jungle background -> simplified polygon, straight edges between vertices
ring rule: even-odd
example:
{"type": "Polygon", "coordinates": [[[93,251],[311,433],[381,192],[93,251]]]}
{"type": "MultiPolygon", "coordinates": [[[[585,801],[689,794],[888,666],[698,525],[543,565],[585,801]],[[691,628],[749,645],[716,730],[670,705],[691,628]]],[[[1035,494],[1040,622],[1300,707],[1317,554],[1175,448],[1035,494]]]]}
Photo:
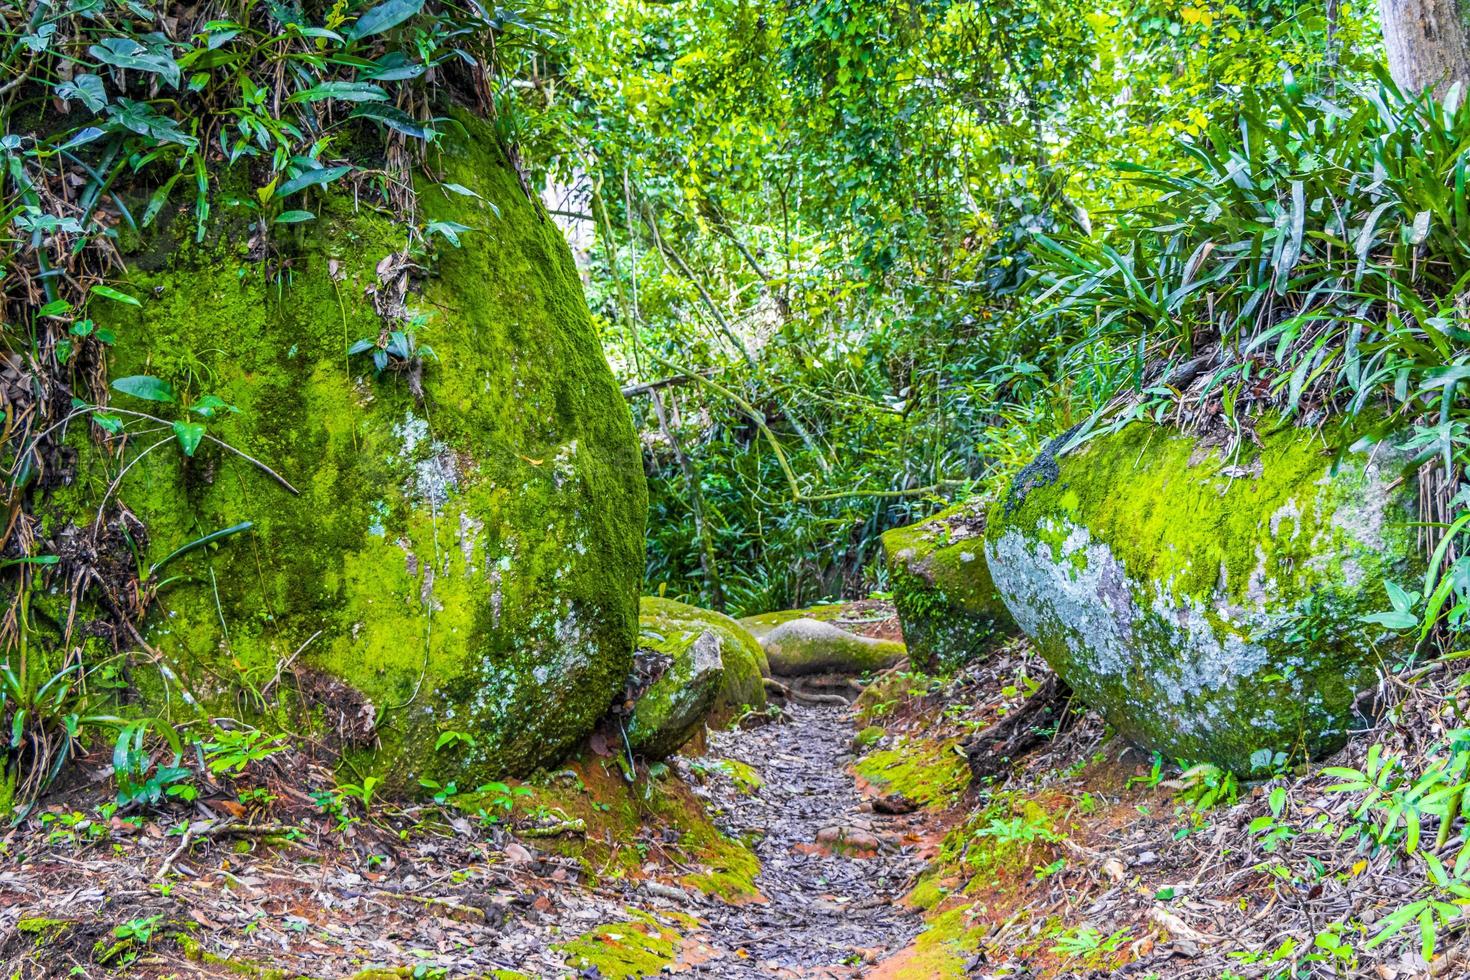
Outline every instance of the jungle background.
{"type": "MultiPolygon", "coordinates": [[[[551,184],[566,219],[583,233],[589,295],[615,369],[629,386],[681,382],[630,398],[646,450],[651,486],[648,587],[743,615],[882,588],[877,535],[977,490],[999,486],[1050,437],[1087,418],[1139,373],[1142,360],[1177,350],[1166,333],[1150,337],[1135,318],[1092,323],[1044,317],[1057,258],[1038,238],[1106,242],[1133,261],[1133,232],[1168,185],[1142,177],[1194,168],[1211,131],[1235,135],[1234,111],[1255,93],[1307,107],[1380,83],[1383,44],[1372,4],[1151,2],[1113,6],[1071,3],[832,3],[560,4],[542,14],[555,29],[517,71],[514,123],[528,163],[551,184]]],[[[1256,173],[1263,194],[1275,195],[1275,174],[1256,173]]]]}
{"type": "MultiPolygon", "coordinates": [[[[1470,903],[1470,732],[1459,636],[1470,601],[1466,285],[1470,280],[1470,117],[1462,82],[1401,86],[1393,77],[1373,3],[1018,0],[458,3],[37,2],[4,8],[5,440],[11,509],[0,568],[12,582],[0,692],[13,826],[0,841],[0,911],[17,926],[0,950],[37,977],[62,960],[100,975],[156,961],[204,975],[241,950],[256,965],[288,960],[299,975],[531,975],[634,976],[712,961],[731,978],[804,965],[907,975],[1109,975],[1139,963],[1154,976],[1415,976],[1464,970],[1463,911],[1470,903]],[[183,520],[154,560],[118,489],[133,474],[179,475],[188,501],[228,451],[295,492],[269,464],[226,443],[238,408],[209,388],[219,348],[172,349],[157,312],[171,301],[122,268],[158,219],[263,297],[312,295],[342,320],[309,324],[355,409],[408,419],[437,382],[435,343],[470,343],[417,305],[439,271],[514,320],[514,290],[478,292],[499,246],[560,270],[532,197],[541,198],[569,236],[606,358],[635,422],[650,493],[643,606],[667,597],[742,616],[888,592],[878,536],[968,497],[994,504],[1025,468],[1142,419],[1176,428],[1227,455],[1257,441],[1261,419],[1303,441],[1343,417],[1416,463],[1423,580],[1370,583],[1379,611],[1357,618],[1396,639],[1378,674],[1379,709],[1326,769],[1269,749],[1250,774],[1131,748],[1083,704],[1035,731],[1024,758],[987,750],[984,735],[1060,690],[1025,637],[997,638],[959,671],[934,677],[896,660],[894,611],[847,621],[891,659],[847,669],[824,691],[761,678],[710,731],[697,711],[663,752],[634,753],[624,717],[658,680],[621,669],[522,773],[478,773],[469,755],[495,728],[433,715],[451,699],[417,704],[425,768],[406,797],[366,770],[384,717],[415,704],[448,616],[373,520],[361,520],[410,603],[372,655],[409,651],[398,687],[335,707],[336,727],[111,712],[169,666],[143,634],[178,561],[188,564],[233,697],[252,710],[313,693],[291,668],[321,630],[244,665],[230,647],[271,616],[228,617],[214,569],[256,539],[247,522],[183,520]],[[48,505],[92,442],[111,453],[84,514],[93,550],[48,505]],[[496,194],[457,181],[452,141],[469,117],[496,194]],[[313,250],[313,232],[358,234],[346,216],[371,217],[349,260],[313,250]],[[67,639],[84,618],[98,662],[42,639],[41,620],[67,639]],[[502,208],[537,239],[480,235],[502,208]],[[360,276],[350,325],[337,274],[360,276]],[[158,373],[109,374],[127,356],[158,373]]],[[[521,352],[501,338],[470,379],[559,367],[549,347],[521,352]]],[[[637,570],[614,560],[623,639],[639,628],[637,570]]],[[[315,469],[262,411],[250,431],[310,476],[315,469]]],[[[633,523],[608,520],[610,550],[639,551],[633,523]]],[[[642,489],[626,479],[606,498],[642,514],[642,489]]],[[[1321,647],[1309,604],[1287,640],[1321,647]]],[[[519,703],[537,723],[554,714],[529,682],[519,703]]],[[[425,494],[431,543],[448,494],[425,494]]],[[[363,658],[354,680],[379,681],[381,662],[363,658]]],[[[547,464],[502,452],[518,476],[547,464]]]]}

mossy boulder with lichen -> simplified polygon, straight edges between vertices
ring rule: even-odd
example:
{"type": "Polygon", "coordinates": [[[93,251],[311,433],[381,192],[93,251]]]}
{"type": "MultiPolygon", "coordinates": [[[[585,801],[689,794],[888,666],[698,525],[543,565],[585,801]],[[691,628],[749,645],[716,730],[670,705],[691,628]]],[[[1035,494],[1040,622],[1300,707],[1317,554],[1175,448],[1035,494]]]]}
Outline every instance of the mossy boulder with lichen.
{"type": "Polygon", "coordinates": [[[910,660],[915,668],[929,673],[948,673],[994,649],[996,639],[1015,633],[1016,625],[992,580],[984,553],[986,503],[978,499],[958,504],[920,523],[887,531],[882,538],[892,592],[897,607],[910,660]]]}
{"type": "Polygon", "coordinates": [[[456,110],[457,133],[429,155],[438,180],[415,178],[420,215],[460,240],[410,254],[409,230],[398,216],[335,193],[318,198],[312,223],[280,228],[277,255],[228,232],[228,216],[197,246],[189,213],[175,215],[154,242],[138,244],[118,289],[138,298],[138,307],[99,300],[95,313],[117,333],[108,374],[160,377],[177,395],[170,405],[113,395],[116,405],[193,422],[207,392],[235,407],[208,418],[209,433],[276,471],[299,492],[289,492],[259,466],[207,438],[188,458],[163,434],[156,449],[126,468],[79,437],[77,477],[52,500],[47,529],[58,538],[83,534],[104,496],[115,495],[133,512],[142,568],[202,534],[249,521],[252,529],[175,560],[144,631],[164,670],[141,665],[131,673],[137,697],[169,718],[221,713],[317,734],[396,786],[427,776],[464,782],[525,772],[555,760],[590,732],[628,676],[637,622],[647,492],[630,416],[603,357],[567,246],[541,205],[528,197],[489,125],[456,110]],[[349,356],[353,342],[385,335],[383,307],[408,275],[406,327],[434,353],[396,360],[379,374],[369,354],[349,356]],[[434,749],[445,729],[470,735],[434,749]]]}
{"type": "Polygon", "coordinates": [[[738,621],[757,641],[763,643],[766,637],[771,631],[788,622],[798,619],[810,619],[822,622],[837,624],[849,607],[849,603],[835,602],[794,609],[781,610],[742,617],[738,621]]]}
{"type": "Polygon", "coordinates": [[[1246,773],[1259,750],[1316,756],[1335,750],[1361,721],[1355,701],[1399,644],[1391,633],[1360,618],[1387,606],[1384,581],[1410,582],[1424,573],[1414,537],[1415,482],[1387,447],[1354,452],[1352,432],[1339,426],[1315,433],[1273,421],[1261,423],[1261,445],[1228,452],[1170,430],[1140,424],[1094,439],[1072,454],[1051,460],[991,511],[986,546],[991,574],[1019,624],[1082,702],[1099,709],[1124,736],[1170,757],[1211,762],[1246,773]]]}
{"type": "Polygon", "coordinates": [[[905,655],[905,645],[895,641],[868,637],[847,632],[832,624],[813,619],[799,618],[782,623],[767,634],[762,643],[773,674],[789,677],[828,673],[856,676],[885,669],[898,663],[905,655]]]}
{"type": "Polygon", "coordinates": [[[722,721],[743,707],[763,708],[767,701],[762,678],[771,674],[767,658],[759,643],[735,620],[721,613],[662,597],[644,597],[640,602],[640,622],[639,645],[672,656],[689,649],[696,637],[707,632],[717,639],[719,656],[723,665],[723,675],[711,707],[714,722],[722,721]]]}

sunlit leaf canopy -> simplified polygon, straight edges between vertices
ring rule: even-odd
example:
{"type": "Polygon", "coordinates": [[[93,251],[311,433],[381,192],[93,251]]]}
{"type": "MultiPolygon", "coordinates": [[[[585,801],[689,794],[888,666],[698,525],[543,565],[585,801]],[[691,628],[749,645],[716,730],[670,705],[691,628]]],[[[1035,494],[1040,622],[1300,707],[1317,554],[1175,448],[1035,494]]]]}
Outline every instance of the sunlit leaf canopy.
{"type": "Polygon", "coordinates": [[[518,132],[528,164],[552,176],[570,221],[588,232],[588,282],[614,365],[629,383],[655,381],[680,368],[713,374],[742,391],[784,442],[799,488],[795,490],[748,413],[705,383],[666,389],[672,432],[663,433],[648,402],[633,401],[650,440],[655,512],[651,582],[709,600],[708,567],[714,557],[747,570],[738,602],[762,607],[872,585],[876,533],[1027,459],[1040,432],[1064,429],[1112,391],[1112,366],[1095,370],[1070,335],[1026,317],[1038,233],[1063,238],[1112,227],[1116,209],[1141,203],[1157,192],[1126,178],[1117,164],[1172,170],[1193,165],[1180,140],[1199,139],[1213,113],[1251,89],[1332,87],[1368,77],[1380,52],[1373,5],[1282,3],[854,3],[821,0],[798,3],[564,3],[547,9],[557,38],[523,66],[518,132]],[[698,478],[681,475],[667,442],[681,433],[698,478]],[[706,551],[689,517],[701,496],[712,547],[706,551]],[[824,502],[793,499],[849,490],[861,492],[824,502]]]}

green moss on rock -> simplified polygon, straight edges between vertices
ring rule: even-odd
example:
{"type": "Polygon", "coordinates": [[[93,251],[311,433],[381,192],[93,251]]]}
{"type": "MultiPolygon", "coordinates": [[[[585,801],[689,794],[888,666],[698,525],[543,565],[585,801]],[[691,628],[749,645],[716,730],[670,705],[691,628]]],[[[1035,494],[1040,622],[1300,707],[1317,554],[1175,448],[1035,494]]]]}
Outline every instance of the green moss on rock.
{"type": "Polygon", "coordinates": [[[628,921],[601,925],[571,941],[553,946],[580,975],[592,975],[615,980],[657,976],[676,961],[682,938],[676,930],[664,925],[651,915],[635,910],[629,910],[633,917],[628,921]]]}
{"type": "Polygon", "coordinates": [[[759,642],[763,642],[767,635],[774,629],[785,623],[798,619],[812,619],[822,622],[833,623],[842,617],[849,607],[849,603],[825,603],[803,608],[775,611],[741,618],[738,622],[759,642]]]}
{"type": "MultiPolygon", "coordinates": [[[[140,308],[99,300],[93,313],[118,334],[110,375],[152,374],[168,380],[186,401],[214,393],[240,409],[210,422],[210,433],[271,466],[301,491],[293,495],[247,460],[206,441],[192,461],[165,445],[128,471],[118,495],[148,525],[150,561],[205,533],[250,520],[254,530],[177,561],[146,632],[174,682],[165,685],[150,667],[134,671],[138,694],[151,710],[177,719],[207,712],[269,718],[277,727],[317,732],[357,755],[356,764],[402,787],[423,776],[466,783],[527,771],[556,759],[586,735],[627,678],[636,628],[647,492],[630,417],[603,358],[567,246],[539,204],[527,199],[488,125],[456,112],[466,131],[432,162],[445,180],[470,188],[484,201],[418,182],[423,218],[467,225],[462,248],[442,247],[410,304],[428,315],[417,336],[438,355],[424,364],[422,401],[399,372],[375,373],[368,357],[347,357],[348,345],[383,328],[371,302],[380,261],[405,249],[408,232],[393,218],[330,195],[314,206],[319,219],[299,231],[287,263],[258,261],[243,241],[161,247],[138,258],[122,288],[141,299],[140,308]],[[474,735],[435,754],[436,736],[447,728],[474,735]]],[[[48,533],[86,524],[117,468],[76,435],[82,457],[76,482],[53,500],[48,533]]],[[[158,408],[117,396],[119,405],[158,408]]]]}
{"type": "Polygon", "coordinates": [[[630,748],[640,755],[657,759],[671,755],[704,726],[708,714],[720,695],[725,672],[721,656],[722,640],[713,630],[671,632],[667,635],[652,635],[644,630],[639,641],[667,659],[664,671],[637,699],[625,732],[630,748]]]}
{"type": "Polygon", "coordinates": [[[890,582],[913,668],[930,673],[948,673],[990,652],[997,639],[1015,633],[1016,625],[992,580],[984,552],[985,503],[977,498],[950,508],[918,524],[890,530],[882,536],[890,582]]]}
{"type": "Polygon", "coordinates": [[[801,676],[820,673],[834,673],[854,676],[886,669],[902,660],[905,655],[904,644],[893,641],[876,639],[847,632],[829,623],[803,618],[788,621],[772,629],[764,639],[763,645],[773,673],[780,676],[801,676]]]}
{"type": "Polygon", "coordinates": [[[971,773],[967,760],[959,753],[959,739],[936,740],[904,738],[894,748],[872,752],[858,760],[854,767],[858,776],[884,793],[895,793],[923,806],[943,807],[952,804],[970,785],[971,773]]]}
{"type": "Polygon", "coordinates": [[[660,644],[693,637],[707,630],[720,639],[720,653],[725,672],[719,694],[714,703],[714,721],[722,720],[745,706],[761,708],[767,702],[762,678],[771,674],[767,658],[759,643],[735,620],[723,614],[662,597],[644,597],[640,602],[640,643],[661,650],[660,644]]]}
{"type": "Polygon", "coordinates": [[[1283,425],[1229,457],[1169,430],[1135,424],[1059,460],[1054,480],[991,512],[986,546],[994,579],[1018,621],[1054,669],[1128,738],[1171,756],[1249,771],[1252,754],[1261,749],[1317,756],[1339,747],[1357,722],[1353,701],[1399,644],[1391,634],[1359,618],[1386,606],[1383,581],[1410,582],[1424,574],[1413,535],[1415,485],[1396,456],[1380,445],[1371,455],[1348,450],[1354,435],[1342,427],[1315,433],[1283,425]]]}

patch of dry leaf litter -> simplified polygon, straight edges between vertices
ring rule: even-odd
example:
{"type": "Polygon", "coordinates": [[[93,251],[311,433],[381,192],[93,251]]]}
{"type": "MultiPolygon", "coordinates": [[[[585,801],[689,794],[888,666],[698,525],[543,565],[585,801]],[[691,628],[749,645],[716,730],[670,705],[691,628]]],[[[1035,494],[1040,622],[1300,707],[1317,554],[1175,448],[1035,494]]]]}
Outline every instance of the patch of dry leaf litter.
{"type": "MultiPolygon", "coordinates": [[[[693,867],[673,844],[677,831],[646,822],[612,849],[638,853],[628,873],[593,875],[566,842],[527,837],[435,807],[386,808],[346,826],[322,813],[310,794],[332,786],[331,773],[310,763],[268,764],[260,783],[278,798],[266,808],[216,798],[131,819],[97,817],[105,782],[84,783],[0,838],[0,960],[6,977],[271,975],[336,979],[379,968],[407,976],[614,977],[668,972],[701,977],[914,977],[1402,978],[1470,976],[1463,941],[1450,929],[1430,964],[1418,958],[1415,930],[1368,950],[1364,945],[1388,913],[1424,894],[1424,875],[1395,848],[1371,849],[1348,830],[1358,798],[1333,792],[1315,769],[1243,788],[1240,801],[1196,813],[1169,769],[1156,779],[1151,758],[1117,741],[1091,716],[984,787],[945,782],[921,808],[889,786],[853,779],[854,756],[888,753],[900,781],[916,775],[898,764],[968,737],[1015,709],[1044,674],[1033,653],[1016,642],[944,685],[893,671],[868,687],[856,710],[801,703],[787,706],[783,721],[750,730],[710,733],[703,757],[674,759],[668,784],[688,784],[725,835],[750,842],[761,861],[758,900],[728,903],[689,888],[693,867]],[[1335,962],[1314,939],[1333,928],[1357,950],[1335,962]],[[1276,787],[1288,790],[1280,816],[1264,823],[1276,787]]],[[[1459,677],[1442,665],[1382,691],[1398,701],[1394,721],[1356,739],[1332,764],[1359,767],[1376,740],[1421,769],[1431,746],[1456,728],[1465,698],[1459,677]]],[[[1447,864],[1459,856],[1460,824],[1437,853],[1447,864]]]]}
{"type": "Polygon", "coordinates": [[[884,954],[903,947],[917,932],[921,922],[899,902],[925,865],[920,852],[927,820],[923,814],[880,816],[856,789],[849,771],[854,730],[847,710],[794,703],[786,708],[790,720],[751,731],[711,733],[712,754],[746,763],[761,774],[764,786],[749,796],[723,789],[711,802],[719,823],[735,836],[754,837],[762,868],[756,883],[767,900],[765,904],[711,910],[703,915],[714,944],[746,954],[709,975],[734,978],[781,976],[856,977],[884,954]]]}
{"type": "MultiPolygon", "coordinates": [[[[796,705],[779,724],[711,735],[710,757],[673,763],[694,784],[719,827],[732,836],[759,837],[761,901],[727,904],[678,883],[692,868],[650,858],[635,875],[591,881],[586,866],[555,843],[480,824],[438,807],[374,807],[372,816],[346,825],[323,814],[309,794],[332,785],[329,772],[306,763],[272,767],[264,780],[276,801],[250,810],[226,798],[140,815],[98,816],[106,784],[86,785],[41,809],[4,837],[0,873],[0,958],[6,976],[224,976],[239,973],[328,978],[381,969],[421,976],[618,976],[620,933],[613,928],[597,935],[612,956],[607,964],[585,964],[557,947],[609,924],[644,922],[676,939],[666,969],[696,976],[858,976],[864,963],[904,944],[919,927],[915,915],[893,904],[923,864],[908,833],[916,817],[876,817],[865,805],[844,767],[854,731],[843,708],[796,705]],[[726,756],[748,762],[761,781],[753,794],[711,765],[726,756]]],[[[656,846],[669,830],[650,826],[639,831],[656,846]]]]}

